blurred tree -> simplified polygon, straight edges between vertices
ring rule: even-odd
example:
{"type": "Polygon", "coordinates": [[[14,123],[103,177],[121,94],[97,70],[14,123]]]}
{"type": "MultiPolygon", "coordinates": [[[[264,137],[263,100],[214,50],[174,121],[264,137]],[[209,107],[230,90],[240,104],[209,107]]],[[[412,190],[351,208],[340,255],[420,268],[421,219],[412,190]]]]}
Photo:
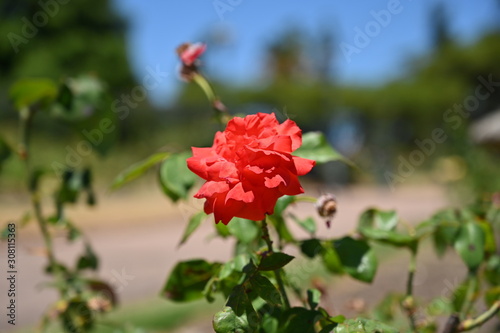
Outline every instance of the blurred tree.
{"type": "Polygon", "coordinates": [[[431,10],[430,19],[430,25],[432,36],[432,42],[434,50],[438,50],[452,42],[452,38],[449,30],[449,26],[447,16],[445,2],[436,2],[431,10]]]}
{"type": "Polygon", "coordinates": [[[0,32],[10,43],[2,43],[0,50],[0,75],[3,82],[27,76],[43,76],[57,79],[63,76],[73,76],[92,71],[98,72],[100,77],[112,87],[120,90],[131,85],[134,81],[129,68],[126,54],[124,34],[126,27],[125,22],[111,11],[108,1],[95,0],[49,1],[17,0],[4,0],[0,8],[0,32]]]}
{"type": "MultiPolygon", "coordinates": [[[[3,0],[0,6],[0,34],[6,39],[0,45],[0,93],[5,97],[5,92],[13,81],[23,77],[44,77],[58,79],[63,77],[94,73],[110,86],[111,92],[116,93],[129,89],[134,82],[127,59],[124,34],[126,29],[125,22],[111,10],[109,1],[95,0],[51,0],[45,1],[23,0],[3,0]]],[[[0,98],[2,111],[7,110],[6,98],[0,98]]]]}

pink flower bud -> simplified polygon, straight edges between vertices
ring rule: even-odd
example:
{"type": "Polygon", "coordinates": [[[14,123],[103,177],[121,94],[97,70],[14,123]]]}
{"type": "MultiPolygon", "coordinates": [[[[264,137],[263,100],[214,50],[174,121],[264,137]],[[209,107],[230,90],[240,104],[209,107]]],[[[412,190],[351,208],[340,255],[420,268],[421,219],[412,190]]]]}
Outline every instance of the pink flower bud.
{"type": "Polygon", "coordinates": [[[191,44],[185,43],[179,50],[179,56],[183,64],[187,66],[192,66],[200,56],[204,53],[206,49],[206,45],[202,43],[199,43],[191,44]]]}

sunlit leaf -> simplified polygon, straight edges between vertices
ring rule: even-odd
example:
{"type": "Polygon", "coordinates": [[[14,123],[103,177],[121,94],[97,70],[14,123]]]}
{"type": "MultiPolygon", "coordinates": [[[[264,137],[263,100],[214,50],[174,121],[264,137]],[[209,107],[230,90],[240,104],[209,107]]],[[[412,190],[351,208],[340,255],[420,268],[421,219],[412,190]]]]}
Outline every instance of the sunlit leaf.
{"type": "Polygon", "coordinates": [[[317,289],[308,289],[307,292],[307,300],[308,304],[311,309],[311,310],[315,310],[319,304],[320,302],[321,296],[321,292],[317,289]]]}
{"type": "Polygon", "coordinates": [[[215,314],[213,321],[213,328],[216,333],[226,333],[230,332],[239,333],[252,333],[253,331],[249,326],[247,318],[244,314],[240,316],[236,315],[234,311],[231,307],[227,306],[221,311],[215,314]]]}
{"type": "Polygon", "coordinates": [[[315,161],[320,164],[323,163],[340,160],[352,165],[352,163],[344,157],[338,152],[328,143],[326,138],[324,134],[320,132],[309,132],[302,135],[302,143],[301,147],[294,152],[294,155],[304,158],[310,159],[315,161]]]}
{"type": "Polygon", "coordinates": [[[203,212],[199,212],[191,217],[186,228],[179,244],[180,245],[184,244],[187,240],[198,227],[200,226],[204,219],[206,219],[207,215],[203,212]]]}
{"type": "Polygon", "coordinates": [[[119,188],[142,175],[148,170],[157,164],[162,161],[170,155],[170,153],[157,153],[140,162],[136,163],[129,167],[118,175],[113,182],[111,188],[115,189],[119,188]]]}
{"type": "Polygon", "coordinates": [[[485,241],[485,237],[483,229],[475,222],[470,221],[465,223],[461,226],[455,241],[455,249],[467,266],[472,270],[476,269],[481,263],[484,257],[485,241]]]}
{"type": "Polygon", "coordinates": [[[189,191],[195,183],[198,177],[188,169],[186,159],[192,155],[186,152],[172,155],[167,159],[162,162],[160,169],[159,177],[161,186],[164,192],[174,203],[180,199],[186,199],[189,191]]]}
{"type": "Polygon", "coordinates": [[[32,78],[30,79],[23,79],[19,80],[12,85],[9,92],[10,97],[17,110],[19,110],[36,105],[42,108],[47,106],[54,101],[58,93],[58,87],[51,79],[32,78]]]}
{"type": "Polygon", "coordinates": [[[400,331],[381,322],[373,320],[361,318],[356,318],[354,319],[348,319],[343,323],[338,325],[333,331],[333,333],[399,333],[400,331]]]}

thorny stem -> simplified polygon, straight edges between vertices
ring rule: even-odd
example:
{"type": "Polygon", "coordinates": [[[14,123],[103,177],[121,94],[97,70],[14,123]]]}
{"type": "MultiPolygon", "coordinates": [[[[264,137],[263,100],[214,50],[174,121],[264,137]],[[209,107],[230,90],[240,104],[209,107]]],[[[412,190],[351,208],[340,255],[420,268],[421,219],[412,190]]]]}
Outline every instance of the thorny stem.
{"type": "MultiPolygon", "coordinates": [[[[282,297],[285,309],[289,309],[290,308],[290,304],[284,285],[284,283],[281,276],[281,269],[276,269],[278,270],[274,270],[275,277],[278,284],[278,288],[282,297]]],[[[273,243],[270,237],[269,232],[268,226],[265,217],[262,221],[261,225],[262,233],[262,238],[265,242],[270,253],[273,253],[273,248],[272,243],[273,243]]]]}
{"type": "Polygon", "coordinates": [[[417,329],[415,319],[415,314],[416,310],[415,307],[415,303],[413,293],[413,285],[414,277],[416,269],[416,257],[418,249],[418,245],[414,245],[416,246],[411,247],[411,254],[410,261],[408,269],[408,276],[406,288],[406,295],[403,301],[403,307],[407,314],[409,321],[411,332],[417,332],[417,329]]]}
{"type": "MultiPolygon", "coordinates": [[[[46,249],[50,267],[56,271],[54,272],[60,274],[54,254],[51,236],[47,228],[46,222],[43,216],[40,198],[36,188],[29,183],[32,181],[28,181],[28,187],[31,199],[32,207],[34,211],[36,220],[42,235],[46,249]]],[[[29,108],[21,110],[20,129],[20,143],[18,152],[21,158],[24,162],[29,180],[33,174],[32,172],[30,148],[30,133],[32,120],[36,109],[32,108],[29,108]]],[[[64,288],[60,290],[64,293],[64,288]]]]}

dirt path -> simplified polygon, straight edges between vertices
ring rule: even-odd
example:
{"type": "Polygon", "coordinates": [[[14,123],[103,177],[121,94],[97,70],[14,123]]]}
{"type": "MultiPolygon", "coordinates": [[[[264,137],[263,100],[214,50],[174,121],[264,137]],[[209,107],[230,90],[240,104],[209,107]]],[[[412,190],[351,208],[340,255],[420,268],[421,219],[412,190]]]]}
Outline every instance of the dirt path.
{"type": "MultiPolygon", "coordinates": [[[[173,265],[179,260],[191,258],[206,258],[210,260],[224,260],[230,257],[231,242],[207,238],[213,231],[212,222],[207,221],[193,236],[186,245],[178,248],[177,244],[184,229],[187,217],[198,209],[200,202],[185,204],[175,209],[157,192],[135,196],[127,194],[106,196],[101,199],[99,208],[91,212],[81,209],[69,213],[78,224],[83,226],[101,260],[100,277],[110,282],[118,291],[120,299],[125,303],[157,295],[173,265]]],[[[364,209],[374,206],[384,209],[397,209],[402,218],[411,222],[422,220],[447,204],[443,191],[439,188],[429,187],[401,189],[393,192],[383,189],[362,187],[335,191],[339,204],[339,210],[331,229],[321,226],[319,232],[324,237],[334,237],[343,235],[353,229],[359,215],[364,209]]],[[[51,289],[41,288],[48,278],[41,273],[46,259],[35,254],[43,245],[34,225],[18,232],[18,248],[17,253],[18,267],[17,328],[33,325],[51,302],[56,298],[51,289]]],[[[362,295],[367,299],[376,298],[383,287],[376,287],[380,281],[386,290],[388,285],[400,290],[405,281],[398,274],[405,271],[400,267],[401,262],[382,263],[383,269],[373,287],[352,282],[335,289],[343,291],[333,295],[340,306],[356,295],[362,295]],[[372,298],[372,290],[376,291],[372,298]]],[[[443,269],[442,264],[419,263],[419,272],[423,272],[417,290],[442,290],[449,279],[454,277],[434,275],[456,271],[456,260],[449,260],[450,266],[443,269]]],[[[81,244],[68,245],[62,237],[58,237],[55,242],[57,253],[63,261],[70,261],[81,249],[81,244]]],[[[17,206],[4,204],[1,208],[0,222],[19,216],[17,206]]],[[[6,280],[2,277],[0,285],[0,306],[6,303],[6,280]]],[[[303,204],[298,209],[301,215],[314,214],[312,205],[303,204]]],[[[3,319],[0,323],[0,332],[8,331],[12,328],[3,319]]],[[[5,251],[1,249],[0,270],[5,271],[5,251]]],[[[190,332],[210,331],[204,323],[204,328],[193,328],[190,332]]],[[[308,194],[317,195],[319,191],[312,189],[308,194]]]]}

